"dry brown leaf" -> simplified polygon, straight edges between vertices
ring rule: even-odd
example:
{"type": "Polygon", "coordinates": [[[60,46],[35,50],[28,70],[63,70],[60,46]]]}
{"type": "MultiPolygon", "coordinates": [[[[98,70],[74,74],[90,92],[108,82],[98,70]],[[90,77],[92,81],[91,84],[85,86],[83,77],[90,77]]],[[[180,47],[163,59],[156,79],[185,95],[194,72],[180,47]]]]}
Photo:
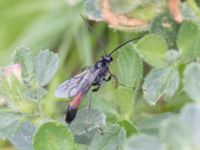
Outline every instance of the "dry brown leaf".
{"type": "Polygon", "coordinates": [[[103,16],[106,21],[110,25],[113,27],[118,26],[135,27],[145,26],[149,24],[148,23],[140,19],[135,18],[126,16],[127,15],[121,14],[117,14],[113,13],[110,9],[109,0],[102,0],[102,10],[103,16]]]}
{"type": "Polygon", "coordinates": [[[177,23],[181,23],[183,20],[183,18],[181,14],[180,7],[180,0],[168,0],[168,6],[172,14],[174,19],[177,23]]]}

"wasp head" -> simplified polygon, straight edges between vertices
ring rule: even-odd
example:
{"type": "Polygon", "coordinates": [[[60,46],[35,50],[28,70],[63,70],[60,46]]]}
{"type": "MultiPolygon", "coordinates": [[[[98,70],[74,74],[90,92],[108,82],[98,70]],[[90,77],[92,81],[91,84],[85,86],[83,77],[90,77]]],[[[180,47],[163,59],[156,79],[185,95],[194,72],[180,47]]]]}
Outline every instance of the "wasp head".
{"type": "Polygon", "coordinates": [[[102,60],[107,63],[111,63],[113,59],[111,56],[109,56],[105,55],[107,56],[102,56],[102,60]]]}

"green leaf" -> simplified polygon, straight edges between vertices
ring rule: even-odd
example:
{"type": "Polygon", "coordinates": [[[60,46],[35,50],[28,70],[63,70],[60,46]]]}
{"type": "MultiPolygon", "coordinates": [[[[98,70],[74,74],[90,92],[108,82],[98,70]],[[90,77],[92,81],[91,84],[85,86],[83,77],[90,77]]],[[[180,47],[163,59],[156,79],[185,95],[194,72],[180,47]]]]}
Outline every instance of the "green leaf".
{"type": "Polygon", "coordinates": [[[141,0],[136,2],[135,0],[131,1],[133,0],[126,0],[122,1],[118,0],[111,0],[109,3],[110,7],[111,5],[111,10],[115,13],[125,13],[129,11],[131,11],[131,9],[134,9],[140,6],[141,6],[141,4],[145,2],[145,0],[141,0]]]}
{"type": "Polygon", "coordinates": [[[24,86],[23,82],[19,81],[17,77],[13,75],[9,76],[10,81],[9,79],[8,81],[8,76],[4,75],[0,77],[0,96],[1,96],[7,100],[8,104],[9,107],[13,109],[11,110],[17,111],[24,112],[22,113],[28,114],[32,114],[36,112],[37,110],[37,104],[35,103],[31,100],[26,98],[23,93],[26,89],[25,84],[24,86]]]}
{"type": "Polygon", "coordinates": [[[47,50],[43,51],[41,51],[35,58],[35,75],[36,79],[40,86],[45,86],[52,78],[56,72],[58,67],[58,59],[57,54],[52,53],[47,50]]]}
{"type": "Polygon", "coordinates": [[[184,129],[181,123],[177,121],[177,118],[172,118],[174,119],[170,119],[163,123],[162,126],[161,131],[161,135],[164,140],[167,144],[168,149],[173,150],[178,150],[176,149],[185,150],[193,150],[188,147],[191,147],[187,144],[189,144],[189,142],[184,140],[187,139],[187,134],[184,133],[184,129]]]}
{"type": "Polygon", "coordinates": [[[163,114],[149,115],[145,115],[143,119],[140,120],[142,121],[137,122],[137,126],[138,126],[140,132],[146,134],[153,135],[157,136],[159,132],[161,123],[166,120],[174,116],[172,115],[174,114],[168,113],[161,113],[163,114]]]}
{"type": "Polygon", "coordinates": [[[200,102],[200,81],[199,83],[200,79],[200,64],[198,63],[192,63],[188,65],[187,66],[184,72],[184,78],[185,84],[184,82],[185,90],[190,97],[195,101],[200,102]]]}
{"type": "Polygon", "coordinates": [[[153,136],[147,135],[137,135],[139,136],[134,136],[129,139],[128,140],[125,147],[125,150],[148,150],[146,149],[151,150],[162,150],[162,148],[161,141],[157,138],[153,136]]]}
{"type": "Polygon", "coordinates": [[[179,76],[178,72],[175,68],[171,67],[167,67],[163,68],[153,69],[145,78],[145,80],[142,87],[144,92],[144,98],[149,104],[153,105],[161,98],[163,98],[165,100],[169,99],[170,98],[174,95],[177,90],[179,86],[179,76]]]}
{"type": "Polygon", "coordinates": [[[126,120],[121,120],[123,121],[119,121],[118,124],[126,130],[126,134],[128,138],[129,137],[134,134],[137,134],[139,132],[137,128],[135,127],[137,126],[135,126],[130,122],[126,120]]]}
{"type": "Polygon", "coordinates": [[[115,102],[117,101],[112,102],[114,101],[110,101],[107,99],[105,99],[106,97],[102,95],[101,97],[99,94],[97,94],[95,95],[95,99],[92,103],[92,105],[95,109],[96,108],[105,113],[106,117],[107,122],[108,121],[112,121],[116,120],[119,116],[119,114],[117,110],[118,105],[115,102]]]}
{"type": "Polygon", "coordinates": [[[200,31],[198,25],[194,23],[190,22],[186,22],[182,24],[179,30],[177,40],[177,45],[181,55],[181,58],[185,60],[192,60],[200,57],[200,44],[199,46],[200,38],[200,31]],[[191,36],[188,36],[189,35],[191,36]]]}
{"type": "Polygon", "coordinates": [[[39,100],[47,94],[49,92],[45,89],[40,87],[38,88],[33,89],[35,88],[27,88],[24,93],[25,97],[28,97],[26,98],[30,99],[34,101],[38,101],[39,100]]]}
{"type": "Polygon", "coordinates": [[[149,64],[155,67],[161,67],[166,66],[166,62],[164,57],[167,50],[168,49],[166,41],[159,36],[154,34],[151,34],[146,36],[137,43],[136,48],[140,56],[149,64]]]}
{"type": "Polygon", "coordinates": [[[79,110],[75,119],[72,123],[71,122],[70,128],[74,135],[75,139],[76,142],[80,144],[86,144],[88,145],[92,140],[94,136],[98,129],[103,127],[105,124],[106,119],[105,114],[97,109],[93,109],[95,108],[91,109],[83,109],[79,110]]]}
{"type": "Polygon", "coordinates": [[[14,146],[17,150],[33,150],[32,139],[35,129],[35,125],[34,127],[31,123],[24,123],[22,128],[15,136],[10,139],[9,139],[14,146]]]}
{"type": "Polygon", "coordinates": [[[192,148],[196,149],[200,149],[200,145],[199,141],[200,137],[200,127],[199,129],[200,121],[200,117],[199,119],[200,113],[200,105],[198,104],[189,104],[191,105],[187,105],[181,110],[180,119],[181,124],[183,125],[185,130],[187,134],[188,140],[187,141],[191,140],[192,141],[192,145],[191,148],[194,149],[192,148]],[[189,132],[190,134],[189,136],[188,134],[189,132]]]}
{"type": "Polygon", "coordinates": [[[146,20],[144,19],[149,20],[153,18],[154,17],[150,15],[153,15],[153,10],[152,10],[153,5],[150,6],[152,6],[150,9],[148,3],[146,0],[139,0],[141,1],[135,0],[123,0],[125,1],[117,0],[112,0],[108,2],[110,3],[109,4],[113,13],[120,14],[127,14],[135,16],[137,18],[139,18],[144,20],[146,20]],[[142,15],[142,12],[145,13],[145,9],[146,7],[146,11],[152,11],[147,15],[142,15]]]}
{"type": "Polygon", "coordinates": [[[24,47],[20,47],[22,48],[17,48],[14,56],[13,61],[15,63],[19,63],[21,65],[22,69],[22,75],[24,79],[28,81],[32,79],[34,76],[34,67],[33,58],[29,50],[30,49],[28,49],[24,47]]]}
{"type": "Polygon", "coordinates": [[[80,144],[87,144],[91,143],[92,140],[94,136],[98,129],[101,129],[105,124],[105,114],[97,109],[82,109],[80,110],[79,110],[77,115],[74,121],[71,123],[70,128],[74,135],[75,139],[76,142],[80,144]]]}
{"type": "Polygon", "coordinates": [[[115,99],[116,102],[119,108],[119,114],[121,115],[122,119],[124,119],[131,120],[132,116],[131,118],[132,115],[134,102],[133,96],[133,92],[132,89],[129,89],[120,87],[119,89],[118,87],[118,89],[114,91],[115,99]]]}
{"type": "Polygon", "coordinates": [[[142,78],[143,70],[142,62],[140,58],[135,50],[134,46],[131,44],[127,44],[127,45],[120,49],[120,51],[118,57],[116,61],[117,65],[117,75],[120,83],[124,84],[127,87],[137,87],[139,83],[140,83],[142,78]]]}
{"type": "Polygon", "coordinates": [[[104,130],[103,131],[103,135],[99,134],[101,133],[96,133],[96,135],[94,137],[92,142],[89,146],[89,150],[120,150],[123,148],[123,145],[125,141],[126,137],[125,131],[124,129],[119,127],[120,126],[113,125],[104,130]]]}
{"type": "Polygon", "coordinates": [[[34,136],[33,141],[33,145],[35,150],[60,150],[64,149],[69,150],[74,150],[75,148],[75,144],[73,140],[73,138],[69,130],[63,125],[57,122],[48,122],[39,127],[34,136]]]}
{"type": "Polygon", "coordinates": [[[19,113],[17,113],[6,111],[1,110],[0,113],[0,138],[3,139],[7,139],[15,135],[17,132],[21,127],[23,122],[24,117],[25,116],[19,113]]]}
{"type": "Polygon", "coordinates": [[[40,86],[45,86],[52,78],[57,70],[58,66],[58,61],[57,54],[47,51],[49,50],[41,51],[34,59],[32,56],[29,50],[25,48],[19,48],[18,50],[17,48],[15,55],[13,59],[14,63],[18,63],[22,65],[22,72],[23,78],[27,81],[32,83],[31,85],[34,89],[35,87],[35,79],[40,86]]]}
{"type": "Polygon", "coordinates": [[[184,19],[184,20],[195,21],[193,22],[198,22],[200,11],[199,13],[199,8],[196,4],[200,1],[196,1],[196,0],[195,1],[185,2],[180,5],[181,13],[181,14],[184,19]]]}
{"type": "Polygon", "coordinates": [[[177,149],[186,150],[196,150],[200,149],[200,145],[199,141],[200,137],[200,127],[199,129],[200,121],[200,117],[199,119],[200,111],[200,105],[198,104],[189,104],[191,105],[186,105],[182,110],[180,115],[178,117],[174,117],[170,119],[163,122],[161,130],[161,134],[162,138],[166,142],[167,146],[166,148],[172,150],[179,150],[177,149]]]}
{"type": "Polygon", "coordinates": [[[165,39],[169,47],[169,48],[173,48],[176,47],[176,39],[179,25],[175,22],[170,12],[167,11],[163,13],[154,19],[152,24],[151,26],[150,33],[153,33],[159,35],[165,39]]]}
{"type": "Polygon", "coordinates": [[[79,135],[83,134],[87,131],[85,130],[89,131],[95,129],[100,128],[105,125],[105,114],[96,109],[81,109],[83,110],[79,110],[75,119],[71,124],[70,128],[73,133],[79,135]]]}
{"type": "Polygon", "coordinates": [[[167,51],[165,55],[165,58],[169,65],[171,65],[175,64],[178,60],[180,56],[179,51],[175,50],[172,49],[172,50],[167,51]]]}

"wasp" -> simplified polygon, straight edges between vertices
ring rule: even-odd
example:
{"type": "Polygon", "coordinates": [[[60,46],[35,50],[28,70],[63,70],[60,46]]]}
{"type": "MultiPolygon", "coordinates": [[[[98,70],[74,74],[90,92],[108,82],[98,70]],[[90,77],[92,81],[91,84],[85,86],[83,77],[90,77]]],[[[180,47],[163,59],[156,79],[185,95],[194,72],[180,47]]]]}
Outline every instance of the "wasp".
{"type": "Polygon", "coordinates": [[[58,87],[55,92],[55,96],[61,98],[66,98],[73,97],[70,102],[67,109],[66,114],[65,121],[69,124],[73,121],[75,117],[78,110],[78,108],[83,98],[87,93],[90,89],[92,87],[93,87],[92,92],[94,92],[98,91],[101,86],[103,82],[107,82],[111,80],[113,77],[118,83],[116,76],[112,74],[109,68],[109,66],[113,60],[112,55],[112,54],[125,45],[134,40],[136,40],[140,38],[141,37],[139,37],[127,41],[114,49],[108,54],[106,54],[99,59],[94,65],[83,68],[80,73],[76,75],[70,79],[65,81],[61,84],[58,87]]]}
{"type": "MultiPolygon", "coordinates": [[[[143,35],[142,36],[131,39],[125,42],[114,49],[113,49],[108,55],[106,50],[104,48],[105,55],[100,58],[94,65],[86,67],[83,68],[80,73],[76,75],[70,79],[65,81],[61,84],[58,87],[55,92],[55,96],[59,98],[67,98],[72,97],[72,98],[68,106],[66,113],[65,121],[69,124],[73,121],[75,117],[78,110],[78,108],[84,96],[87,94],[91,87],[93,87],[92,92],[94,92],[98,91],[101,86],[103,82],[107,82],[111,80],[113,78],[115,79],[116,83],[121,85],[123,85],[118,82],[117,77],[113,74],[111,72],[109,68],[110,63],[113,61],[112,54],[127,44],[135,40],[136,40],[140,39],[143,35]]],[[[87,22],[87,20],[82,14],[81,16],[90,29],[92,32],[93,30],[92,29],[87,22]]],[[[101,44],[102,45],[101,41],[97,41],[101,44]]],[[[93,32],[95,36],[95,32],[93,32]]]]}

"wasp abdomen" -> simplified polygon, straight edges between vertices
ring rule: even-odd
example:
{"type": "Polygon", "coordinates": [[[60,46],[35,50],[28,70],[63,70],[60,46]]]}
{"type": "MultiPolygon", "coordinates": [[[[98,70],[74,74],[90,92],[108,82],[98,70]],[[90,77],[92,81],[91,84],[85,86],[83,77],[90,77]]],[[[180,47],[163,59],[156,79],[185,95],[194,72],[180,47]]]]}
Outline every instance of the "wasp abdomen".
{"type": "Polygon", "coordinates": [[[68,107],[66,112],[66,116],[65,121],[69,124],[73,121],[75,117],[79,106],[83,96],[83,93],[80,93],[78,94],[73,98],[68,107]]]}
{"type": "Polygon", "coordinates": [[[68,106],[66,113],[65,121],[69,124],[73,121],[76,115],[78,109],[76,108],[74,108],[70,106],[68,106]]]}

